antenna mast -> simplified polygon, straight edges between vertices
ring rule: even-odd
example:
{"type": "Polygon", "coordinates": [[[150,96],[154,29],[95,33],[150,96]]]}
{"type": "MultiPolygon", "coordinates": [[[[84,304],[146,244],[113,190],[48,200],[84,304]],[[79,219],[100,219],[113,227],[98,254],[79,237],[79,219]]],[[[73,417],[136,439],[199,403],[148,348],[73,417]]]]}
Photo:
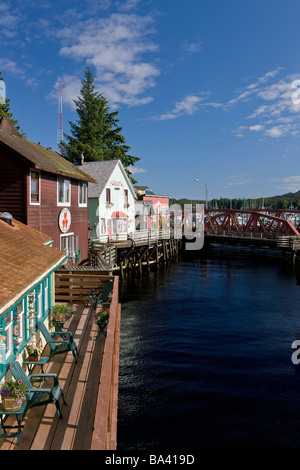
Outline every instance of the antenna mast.
{"type": "Polygon", "coordinates": [[[58,114],[57,133],[57,152],[61,154],[61,150],[59,146],[61,142],[63,139],[63,122],[62,103],[62,82],[60,78],[59,79],[59,90],[58,109],[58,114]]]}

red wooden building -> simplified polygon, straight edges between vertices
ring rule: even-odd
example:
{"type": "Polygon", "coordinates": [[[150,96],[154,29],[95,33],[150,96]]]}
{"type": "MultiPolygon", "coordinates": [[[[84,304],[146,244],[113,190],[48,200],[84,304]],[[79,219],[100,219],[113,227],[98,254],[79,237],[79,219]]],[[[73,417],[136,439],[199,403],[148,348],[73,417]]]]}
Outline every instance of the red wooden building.
{"type": "Polygon", "coordinates": [[[0,122],[0,211],[12,213],[13,218],[51,237],[53,241],[53,246],[69,255],[71,261],[82,261],[88,258],[88,225],[89,221],[88,204],[88,182],[95,182],[95,180],[51,149],[29,141],[21,136],[4,116],[0,122]]]}

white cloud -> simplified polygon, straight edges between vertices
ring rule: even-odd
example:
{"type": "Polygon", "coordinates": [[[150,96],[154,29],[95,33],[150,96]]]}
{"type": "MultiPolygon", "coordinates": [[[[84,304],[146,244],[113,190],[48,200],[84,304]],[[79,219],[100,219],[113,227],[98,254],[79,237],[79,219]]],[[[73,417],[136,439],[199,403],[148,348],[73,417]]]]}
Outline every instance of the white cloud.
{"type": "Polygon", "coordinates": [[[267,130],[266,131],[266,135],[271,136],[269,137],[277,138],[282,136],[287,133],[288,128],[284,126],[273,126],[273,127],[267,130]]]}
{"type": "MultiPolygon", "coordinates": [[[[223,108],[227,109],[241,102],[249,104],[254,103],[255,109],[244,119],[255,119],[258,123],[247,128],[251,131],[264,131],[264,136],[270,138],[278,138],[290,135],[297,135],[299,131],[297,122],[299,117],[300,107],[300,103],[293,101],[292,97],[295,90],[292,86],[293,82],[297,77],[294,75],[287,75],[286,77],[278,79],[277,76],[283,68],[279,67],[276,69],[268,72],[244,89],[240,91],[238,96],[228,101],[223,108]]],[[[241,125],[236,134],[239,137],[246,135],[239,132],[241,125]]]]}
{"type": "Polygon", "coordinates": [[[124,103],[131,106],[149,103],[153,98],[147,93],[149,89],[154,87],[156,78],[160,72],[157,66],[153,63],[143,60],[143,55],[156,51],[158,47],[148,38],[152,33],[152,18],[148,16],[141,16],[133,14],[126,14],[116,13],[106,18],[91,19],[63,28],[59,33],[63,45],[60,51],[61,55],[79,61],[88,61],[96,68],[95,82],[99,91],[106,97],[111,105],[124,103]]]}
{"type": "Polygon", "coordinates": [[[226,188],[226,189],[233,186],[243,186],[248,185],[253,183],[253,181],[252,179],[248,179],[246,180],[231,182],[229,182],[223,187],[226,188]]]}
{"type": "Polygon", "coordinates": [[[201,108],[207,108],[209,107],[216,108],[224,106],[220,103],[214,102],[206,102],[205,99],[209,93],[202,93],[201,96],[194,94],[190,94],[181,100],[175,103],[173,109],[169,112],[162,114],[158,116],[154,116],[152,119],[157,121],[174,119],[186,115],[192,115],[196,112],[201,108]]]}
{"type": "MultiPolygon", "coordinates": [[[[82,85],[81,82],[81,78],[70,75],[65,75],[60,78],[62,82],[62,97],[63,103],[68,105],[75,110],[75,105],[74,100],[79,96],[82,85]]],[[[57,99],[59,87],[59,80],[58,78],[51,92],[45,97],[54,103],[57,103],[57,99]]]]}
{"type": "Polygon", "coordinates": [[[12,38],[17,34],[18,26],[19,22],[21,21],[22,17],[17,9],[12,8],[11,4],[7,2],[8,3],[0,3],[0,19],[1,35],[5,36],[8,38],[12,38]]]}
{"type": "Polygon", "coordinates": [[[193,53],[201,51],[203,48],[203,43],[199,41],[195,42],[189,42],[191,43],[185,42],[182,45],[182,47],[183,51],[189,53],[193,53]]]}
{"type": "Polygon", "coordinates": [[[5,71],[6,71],[15,75],[17,75],[21,78],[25,77],[24,76],[24,70],[19,67],[16,62],[8,58],[0,58],[0,70],[5,71]]]}
{"type": "Polygon", "coordinates": [[[250,131],[260,131],[264,129],[264,126],[260,124],[256,124],[258,125],[254,125],[249,127],[250,131]]]}
{"type": "Polygon", "coordinates": [[[291,176],[283,178],[280,183],[277,187],[278,189],[283,190],[290,192],[296,192],[300,190],[300,175],[293,175],[295,176],[291,176]]]}
{"type": "Polygon", "coordinates": [[[188,95],[182,100],[177,102],[171,112],[163,114],[154,118],[156,120],[165,120],[174,119],[180,116],[185,115],[189,115],[193,114],[198,110],[199,104],[203,99],[204,98],[194,95],[188,95]]]}
{"type": "Polygon", "coordinates": [[[147,172],[147,170],[142,168],[132,167],[130,167],[128,168],[131,173],[134,174],[138,174],[147,172]]]}

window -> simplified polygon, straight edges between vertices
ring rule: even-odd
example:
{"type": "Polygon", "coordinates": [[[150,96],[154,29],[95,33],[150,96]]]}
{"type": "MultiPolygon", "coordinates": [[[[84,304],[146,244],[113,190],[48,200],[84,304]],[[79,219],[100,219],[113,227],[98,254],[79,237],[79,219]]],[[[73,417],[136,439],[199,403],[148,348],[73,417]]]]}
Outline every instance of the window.
{"type": "Polygon", "coordinates": [[[48,313],[49,303],[49,280],[47,277],[44,282],[44,286],[45,302],[45,310],[46,314],[48,313]]]}
{"type": "Polygon", "coordinates": [[[101,234],[106,234],[106,220],[105,218],[101,218],[101,222],[100,226],[101,230],[101,234]]]}
{"type": "Polygon", "coordinates": [[[38,311],[38,317],[39,319],[42,318],[43,314],[43,310],[42,305],[43,307],[42,298],[43,291],[42,287],[42,283],[41,282],[38,286],[38,307],[37,305],[38,311]]]}
{"type": "Polygon", "coordinates": [[[24,300],[22,300],[17,306],[17,311],[19,326],[18,331],[18,335],[19,341],[20,343],[24,341],[24,332],[25,324],[24,320],[25,316],[24,311],[24,300]]]}
{"type": "Polygon", "coordinates": [[[6,359],[8,359],[13,353],[13,313],[12,311],[5,315],[5,324],[6,342],[6,359]]]}
{"type": "Polygon", "coordinates": [[[69,256],[70,260],[75,260],[76,258],[76,252],[78,252],[79,244],[79,237],[73,233],[72,233],[65,235],[61,235],[60,240],[60,250],[65,252],[66,255],[69,256]]]}
{"type": "Polygon", "coordinates": [[[79,182],[78,190],[79,198],[79,206],[87,206],[87,183],[85,183],[79,182]]]}
{"type": "Polygon", "coordinates": [[[124,218],[114,218],[112,219],[113,225],[113,232],[114,234],[127,233],[128,231],[128,220],[124,218]]]}
{"type": "Polygon", "coordinates": [[[128,191],[126,188],[124,191],[124,207],[127,208],[128,208],[129,204],[128,203],[128,191]]]}
{"type": "Polygon", "coordinates": [[[30,175],[30,204],[40,204],[40,175],[39,171],[31,170],[30,175]]]}
{"type": "Polygon", "coordinates": [[[58,195],[57,199],[58,205],[62,205],[69,206],[71,205],[71,197],[70,192],[71,194],[71,189],[70,180],[62,178],[58,178],[58,195]]]}
{"type": "Polygon", "coordinates": [[[106,203],[111,203],[111,192],[110,188],[107,188],[106,191],[106,203]]]}

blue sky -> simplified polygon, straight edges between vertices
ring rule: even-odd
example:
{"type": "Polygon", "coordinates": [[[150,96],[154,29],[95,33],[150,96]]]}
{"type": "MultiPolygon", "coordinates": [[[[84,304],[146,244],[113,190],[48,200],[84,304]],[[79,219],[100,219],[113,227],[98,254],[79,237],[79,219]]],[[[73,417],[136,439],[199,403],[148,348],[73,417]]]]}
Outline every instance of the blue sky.
{"type": "Polygon", "coordinates": [[[58,104],[58,79],[63,81],[63,131],[69,134],[69,121],[75,122],[77,118],[73,101],[78,96],[86,62],[92,63],[97,90],[107,98],[111,110],[119,110],[120,124],[132,154],[141,158],[135,168],[138,184],[147,186],[157,192],[179,198],[197,199],[205,197],[205,182],[208,189],[208,198],[230,197],[260,198],[300,190],[300,88],[296,81],[300,79],[300,3],[296,0],[185,0],[115,0],[49,1],[16,0],[0,2],[0,35],[1,39],[0,68],[13,114],[30,140],[56,149],[58,104]]]}

